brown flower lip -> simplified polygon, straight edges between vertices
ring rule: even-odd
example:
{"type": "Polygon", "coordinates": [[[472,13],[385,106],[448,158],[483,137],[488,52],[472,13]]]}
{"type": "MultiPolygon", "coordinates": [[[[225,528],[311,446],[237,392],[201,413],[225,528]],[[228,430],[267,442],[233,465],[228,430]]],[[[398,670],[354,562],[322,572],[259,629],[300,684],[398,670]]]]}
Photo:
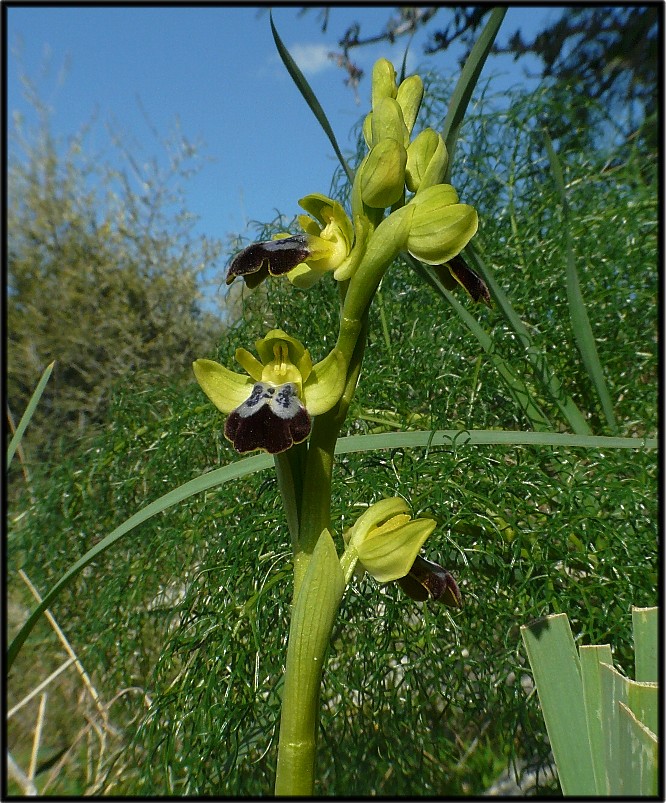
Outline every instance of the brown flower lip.
{"type": "Polygon", "coordinates": [[[409,573],[397,581],[405,593],[413,599],[420,601],[431,599],[441,602],[449,607],[461,608],[463,603],[461,593],[455,580],[449,572],[436,563],[418,556],[415,561],[409,573]]]}
{"type": "Polygon", "coordinates": [[[237,276],[242,277],[249,288],[254,288],[269,276],[282,276],[304,261],[309,257],[311,252],[308,246],[307,235],[300,234],[276,240],[266,241],[254,243],[239,252],[232,260],[229,266],[225,283],[230,285],[237,276]]]}
{"type": "Polygon", "coordinates": [[[235,449],[240,453],[261,449],[271,454],[277,454],[306,439],[310,432],[311,426],[310,416],[298,399],[296,387],[292,382],[277,387],[260,382],[255,384],[249,398],[235,410],[230,413],[226,421],[224,431],[225,437],[233,443],[235,449]]]}
{"type": "Polygon", "coordinates": [[[452,276],[468,293],[475,302],[481,302],[485,304],[489,307],[492,307],[491,299],[488,288],[484,281],[467,264],[461,255],[457,255],[448,261],[447,266],[452,276]]]}

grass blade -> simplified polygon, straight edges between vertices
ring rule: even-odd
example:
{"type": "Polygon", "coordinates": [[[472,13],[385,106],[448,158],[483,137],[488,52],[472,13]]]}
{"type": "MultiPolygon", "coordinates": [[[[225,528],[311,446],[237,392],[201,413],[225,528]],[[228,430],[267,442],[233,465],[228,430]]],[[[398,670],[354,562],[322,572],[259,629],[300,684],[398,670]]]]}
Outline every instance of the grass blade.
{"type": "MultiPolygon", "coordinates": [[[[401,448],[428,448],[434,446],[478,445],[483,444],[552,446],[571,447],[657,449],[657,439],[584,436],[548,432],[439,430],[395,432],[345,437],[338,440],[335,452],[339,454],[401,448]]],[[[274,463],[272,456],[264,453],[240,460],[207,473],[184,484],[169,492],[140,510],[120,525],[80,558],[50,590],[14,638],[7,652],[7,668],[9,669],[25,641],[43,612],[62,589],[90,562],[138,525],[189,497],[227,482],[271,467],[274,463]]]]}
{"type": "Polygon", "coordinates": [[[461,126],[470,100],[482,69],[489,54],[507,10],[506,6],[493,9],[488,22],[472,49],[463,69],[450,101],[448,111],[442,127],[442,136],[446,144],[449,156],[449,162],[444,181],[449,182],[453,160],[453,155],[461,126]]]}
{"type": "Polygon", "coordinates": [[[515,311],[509,299],[495,278],[490,268],[481,257],[472,242],[465,248],[465,256],[471,267],[480,274],[488,286],[493,300],[517,335],[525,350],[526,356],[532,367],[536,378],[550,395],[571,428],[577,434],[592,434],[592,430],[580,410],[564,389],[560,381],[548,364],[545,352],[533,345],[533,340],[522,320],[515,311]]]}
{"type": "Polygon", "coordinates": [[[566,258],[566,270],[567,294],[570,318],[576,344],[588,375],[595,389],[609,428],[612,433],[617,433],[618,429],[610,396],[605,380],[594,337],[582,294],[574,257],[571,233],[569,210],[561,167],[548,133],[544,130],[545,142],[556,186],[561,199],[566,258]]]}
{"type": "Polygon", "coordinates": [[[7,452],[7,466],[8,468],[21,441],[24,433],[34,413],[55,365],[55,361],[53,361],[45,369],[20,421],[15,433],[10,442],[7,452]]]}
{"type": "Polygon", "coordinates": [[[270,22],[272,34],[279,54],[287,70],[327,136],[348,178],[349,182],[353,182],[354,174],[343,156],[329,122],[315,94],[283,43],[275,27],[272,16],[270,11],[270,22]]]}

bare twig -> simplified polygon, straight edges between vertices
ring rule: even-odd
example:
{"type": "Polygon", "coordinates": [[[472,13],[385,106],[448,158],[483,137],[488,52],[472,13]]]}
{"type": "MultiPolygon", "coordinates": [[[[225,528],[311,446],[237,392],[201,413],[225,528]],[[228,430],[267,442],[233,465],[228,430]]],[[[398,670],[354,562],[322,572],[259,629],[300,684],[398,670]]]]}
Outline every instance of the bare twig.
{"type": "Polygon", "coordinates": [[[53,681],[58,676],[66,669],[74,663],[75,658],[70,657],[57,669],[47,678],[43,681],[28,694],[11,709],[7,712],[7,719],[11,718],[14,714],[30,701],[53,681]]]}
{"type": "Polygon", "coordinates": [[[36,722],[32,749],[28,773],[28,777],[31,782],[34,782],[37,765],[37,760],[45,715],[46,704],[48,696],[45,692],[41,698],[36,722]]]}

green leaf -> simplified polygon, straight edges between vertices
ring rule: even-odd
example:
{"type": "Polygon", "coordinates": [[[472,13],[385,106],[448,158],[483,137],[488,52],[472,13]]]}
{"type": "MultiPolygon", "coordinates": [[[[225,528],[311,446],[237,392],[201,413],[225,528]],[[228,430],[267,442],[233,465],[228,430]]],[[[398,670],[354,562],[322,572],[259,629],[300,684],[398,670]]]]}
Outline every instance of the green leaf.
{"type": "Polygon", "coordinates": [[[597,795],[604,796],[609,795],[609,787],[606,775],[605,748],[605,736],[602,724],[602,702],[601,663],[612,664],[612,653],[609,645],[588,645],[580,647],[580,656],[581,674],[588,735],[590,745],[597,795]]]}
{"type": "Polygon", "coordinates": [[[544,130],[545,141],[556,186],[561,200],[563,220],[562,227],[565,241],[567,294],[570,318],[575,340],[589,378],[594,386],[601,404],[609,429],[615,434],[618,430],[612,403],[597,350],[596,344],[583,298],[575,263],[571,233],[570,216],[561,166],[548,133],[544,130]]]}
{"type": "Polygon", "coordinates": [[[444,180],[448,183],[451,173],[454,152],[458,136],[468,105],[482,69],[489,54],[507,10],[506,6],[492,9],[489,20],[471,51],[452,95],[446,117],[441,132],[446,144],[449,157],[449,161],[444,180]]]}
{"type": "Polygon", "coordinates": [[[659,753],[657,736],[639,720],[628,706],[620,702],[619,704],[621,775],[623,782],[621,794],[625,796],[658,796],[658,779],[659,753]]]}
{"type": "Polygon", "coordinates": [[[549,738],[555,759],[563,795],[596,795],[596,785],[590,744],[588,739],[580,661],[566,614],[557,614],[540,620],[528,626],[521,626],[521,632],[532,670],[549,738]]]}
{"type": "Polygon", "coordinates": [[[15,433],[10,442],[7,452],[7,468],[8,468],[19,445],[26,429],[34,413],[55,365],[55,361],[53,361],[45,369],[20,421],[15,433]]]}
{"type": "MultiPolygon", "coordinates": [[[[572,435],[548,432],[440,430],[436,431],[413,431],[354,436],[339,439],[336,444],[336,454],[400,448],[429,448],[433,446],[460,446],[476,444],[495,444],[551,446],[574,446],[600,449],[611,448],[656,449],[658,444],[657,439],[641,438],[620,438],[572,435]]],[[[266,453],[245,458],[196,478],[169,492],[140,510],[120,525],[77,561],[50,590],[22,627],[10,645],[7,655],[7,668],[10,668],[19,651],[41,615],[61,590],[69,584],[76,575],[96,557],[137,526],[153,516],[198,493],[229,481],[269,468],[273,463],[272,457],[266,453]]]]}
{"type": "Polygon", "coordinates": [[[657,607],[642,608],[632,607],[632,619],[635,655],[635,680],[640,681],[658,681],[658,633],[659,619],[657,607]]]}
{"type": "Polygon", "coordinates": [[[279,54],[287,70],[327,136],[348,178],[349,182],[353,182],[354,175],[341,152],[331,126],[315,94],[283,43],[274,25],[271,10],[270,15],[271,30],[279,54]]]}

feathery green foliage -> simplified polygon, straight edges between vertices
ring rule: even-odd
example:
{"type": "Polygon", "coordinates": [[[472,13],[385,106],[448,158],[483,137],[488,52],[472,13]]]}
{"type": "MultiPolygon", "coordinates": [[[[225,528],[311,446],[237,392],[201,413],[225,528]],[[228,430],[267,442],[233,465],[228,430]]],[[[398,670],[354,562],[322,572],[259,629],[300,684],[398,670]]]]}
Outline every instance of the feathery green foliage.
{"type": "MultiPolygon", "coordinates": [[[[616,664],[628,675],[632,658],[629,607],[654,605],[657,579],[657,463],[654,451],[498,445],[471,446],[458,441],[450,445],[349,454],[342,459],[334,481],[336,538],[370,501],[397,494],[411,500],[415,512],[439,520],[433,556],[458,577],[466,606],[454,614],[407,601],[396,587],[379,588],[369,579],[356,584],[344,601],[321,691],[324,709],[318,793],[352,795],[481,794],[513,760],[523,769],[547,767],[549,748],[520,642],[519,625],[548,613],[567,612],[582,643],[612,642],[616,664]]],[[[114,717],[126,730],[113,761],[105,757],[100,787],[117,794],[265,795],[272,785],[289,603],[289,538],[273,475],[265,471],[194,497],[143,524],[97,559],[52,606],[106,698],[136,686],[152,701],[144,710],[129,693],[114,705],[114,717]]],[[[162,379],[152,387],[118,384],[104,429],[86,448],[54,465],[35,467],[33,500],[26,494],[11,509],[10,570],[22,566],[39,589],[48,589],[80,555],[141,507],[186,481],[236,458],[221,434],[222,422],[194,385],[183,388],[162,379]]],[[[458,153],[463,195],[474,198],[482,221],[477,248],[555,375],[596,434],[608,434],[598,396],[577,354],[569,317],[558,195],[535,121],[542,112],[557,113],[543,88],[530,97],[516,92],[506,110],[493,113],[480,99],[461,130],[458,153]]],[[[584,297],[621,436],[656,436],[656,232],[655,161],[639,170],[630,145],[617,151],[608,147],[560,153],[571,212],[571,235],[584,297]]],[[[365,371],[349,417],[348,435],[407,429],[528,430],[528,420],[460,317],[404,265],[395,264],[382,282],[381,307],[373,308],[365,371]]],[[[334,283],[322,281],[320,293],[305,295],[278,283],[241,301],[243,315],[213,355],[229,365],[237,345],[263,336],[267,327],[286,325],[320,357],[329,350],[336,332],[334,283]]],[[[492,339],[492,346],[524,383],[557,430],[569,429],[561,408],[536,372],[512,323],[497,308],[473,312],[492,339]]],[[[41,626],[18,657],[9,688],[12,698],[27,687],[37,664],[51,660],[47,630],[41,626]]],[[[83,764],[72,760],[50,791],[88,788],[83,764]]],[[[10,721],[10,745],[28,738],[30,719],[10,721]]],[[[73,740],[77,725],[72,717],[62,725],[62,741],[73,740]]],[[[13,579],[9,588],[16,605],[29,605],[13,579]]]]}

